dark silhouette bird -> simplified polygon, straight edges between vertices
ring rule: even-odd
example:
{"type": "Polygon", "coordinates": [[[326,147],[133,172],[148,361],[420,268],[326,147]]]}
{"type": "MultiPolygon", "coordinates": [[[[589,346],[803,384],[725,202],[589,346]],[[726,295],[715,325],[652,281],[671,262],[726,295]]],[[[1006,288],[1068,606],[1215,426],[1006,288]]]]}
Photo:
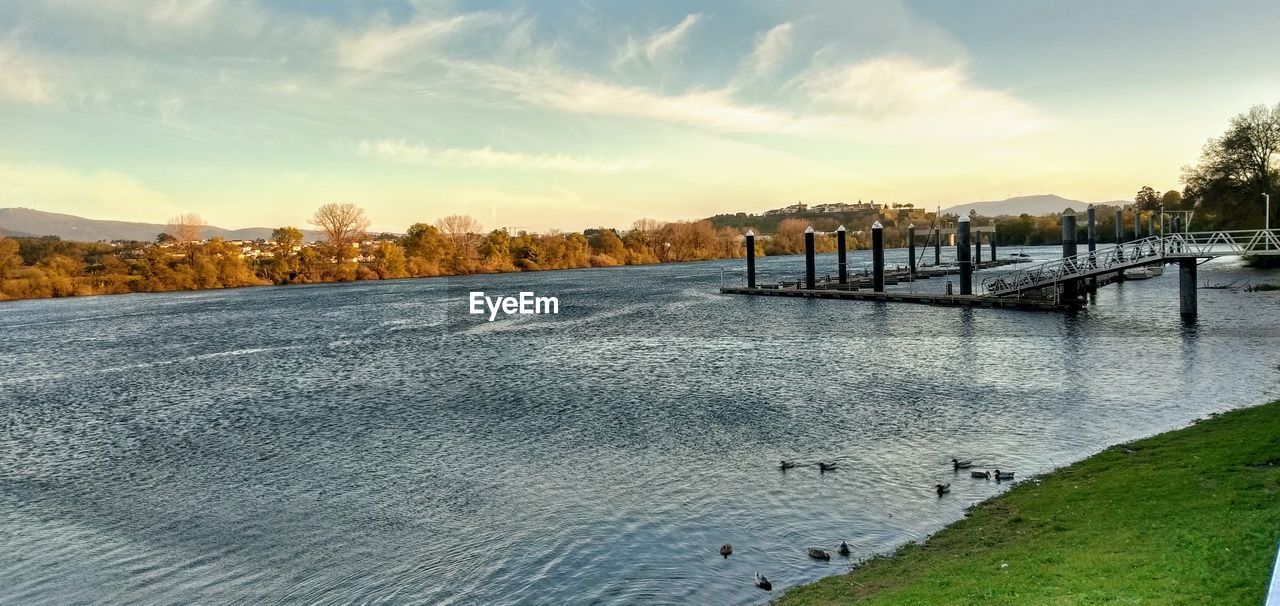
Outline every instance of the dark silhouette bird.
{"type": "Polygon", "coordinates": [[[954,458],[952,459],[953,465],[953,469],[956,470],[967,469],[972,467],[972,461],[968,460],[958,460],[954,458]]]}
{"type": "Polygon", "coordinates": [[[825,560],[830,560],[830,554],[823,550],[816,548],[810,547],[812,548],[808,548],[808,553],[809,557],[816,559],[825,560]]]}
{"type": "Polygon", "coordinates": [[[757,571],[755,574],[754,584],[758,587],[764,590],[768,591],[772,591],[772,585],[770,581],[766,577],[762,575],[757,571]]]}
{"type": "Polygon", "coordinates": [[[990,479],[991,475],[989,471],[971,471],[971,477],[973,478],[986,479],[990,479]]]}
{"type": "Polygon", "coordinates": [[[818,462],[817,465],[820,471],[820,472],[833,471],[837,469],[838,464],[834,463],[818,462]]]}
{"type": "Polygon", "coordinates": [[[950,483],[945,484],[938,484],[934,487],[939,497],[943,496],[945,494],[950,492],[950,483]]]}
{"type": "Polygon", "coordinates": [[[995,471],[995,479],[1000,480],[1014,480],[1014,472],[1003,472],[997,468],[995,471]]]}
{"type": "Polygon", "coordinates": [[[794,461],[782,460],[780,462],[779,469],[783,471],[796,467],[796,463],[794,461]]]}
{"type": "Polygon", "coordinates": [[[846,542],[842,541],[838,549],[838,554],[847,558],[850,554],[850,550],[846,542]]]}
{"type": "Polygon", "coordinates": [[[719,552],[724,558],[726,558],[733,553],[732,545],[727,543],[720,547],[719,552]]]}

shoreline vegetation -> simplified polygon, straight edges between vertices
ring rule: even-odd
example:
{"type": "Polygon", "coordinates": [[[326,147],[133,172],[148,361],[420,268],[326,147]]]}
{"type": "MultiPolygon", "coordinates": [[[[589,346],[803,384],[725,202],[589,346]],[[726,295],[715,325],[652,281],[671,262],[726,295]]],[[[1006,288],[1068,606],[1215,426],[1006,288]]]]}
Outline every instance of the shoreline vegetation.
{"type": "Polygon", "coordinates": [[[784,606],[851,604],[1068,604],[1089,603],[1178,604],[1262,604],[1267,593],[1280,530],[1280,400],[1255,407],[1228,411],[1184,428],[1108,448],[1079,462],[1019,483],[1009,491],[972,507],[965,517],[927,539],[857,565],[851,572],[826,578],[789,590],[774,603],[784,606]]]}

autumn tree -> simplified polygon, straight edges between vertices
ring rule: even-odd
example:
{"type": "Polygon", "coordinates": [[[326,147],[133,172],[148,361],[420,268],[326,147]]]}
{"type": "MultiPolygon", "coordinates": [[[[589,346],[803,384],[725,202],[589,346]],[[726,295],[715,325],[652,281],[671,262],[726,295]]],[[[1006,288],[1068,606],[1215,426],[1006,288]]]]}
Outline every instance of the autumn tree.
{"type": "Polygon", "coordinates": [[[21,257],[19,253],[19,246],[17,242],[11,239],[5,238],[0,238],[0,281],[9,276],[13,271],[19,268],[23,265],[21,257]]]}
{"type": "Polygon", "coordinates": [[[1160,194],[1156,193],[1154,189],[1149,186],[1143,186],[1135,196],[1134,200],[1139,209],[1144,211],[1155,210],[1161,204],[1161,198],[1160,194]]]}
{"type": "Polygon", "coordinates": [[[311,223],[319,228],[324,234],[335,258],[340,263],[350,258],[354,253],[352,245],[363,240],[370,223],[363,209],[351,203],[329,203],[320,207],[312,217],[311,223]]]}
{"type": "Polygon", "coordinates": [[[448,260],[448,264],[452,270],[458,273],[469,273],[477,255],[477,246],[479,242],[482,225],[475,219],[467,215],[451,215],[439,219],[434,223],[439,232],[451,245],[450,256],[448,260]]]}
{"type": "Polygon", "coordinates": [[[176,241],[181,244],[186,244],[200,240],[201,233],[207,224],[198,213],[185,213],[169,219],[166,231],[176,241]]]}

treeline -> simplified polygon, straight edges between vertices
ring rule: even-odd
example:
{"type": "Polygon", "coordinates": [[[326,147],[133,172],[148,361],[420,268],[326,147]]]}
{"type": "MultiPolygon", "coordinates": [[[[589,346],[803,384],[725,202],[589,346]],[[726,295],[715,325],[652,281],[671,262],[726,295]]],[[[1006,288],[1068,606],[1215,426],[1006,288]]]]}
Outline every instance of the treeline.
{"type": "Polygon", "coordinates": [[[740,230],[713,228],[709,221],[662,222],[646,219],[635,222],[626,232],[604,227],[579,233],[511,233],[502,229],[485,232],[474,218],[457,215],[410,226],[404,235],[367,235],[369,223],[362,209],[352,204],[326,204],[311,219],[326,235],[325,241],[305,244],[301,230],[288,226],[274,230],[271,239],[241,245],[214,238],[204,242],[195,240],[204,222],[194,213],[174,218],[155,242],[81,243],[47,237],[0,239],[0,300],[221,288],[274,284],[293,284],[616,266],[740,257],[745,253],[740,230]]]}

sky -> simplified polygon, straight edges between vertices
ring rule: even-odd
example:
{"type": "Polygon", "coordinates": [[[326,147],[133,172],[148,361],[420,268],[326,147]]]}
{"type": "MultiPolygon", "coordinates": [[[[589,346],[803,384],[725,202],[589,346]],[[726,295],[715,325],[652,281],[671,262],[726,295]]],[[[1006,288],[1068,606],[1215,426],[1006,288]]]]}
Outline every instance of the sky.
{"type": "Polygon", "coordinates": [[[190,211],[221,227],[300,225],[324,202],[352,202],[364,207],[376,230],[397,231],[450,214],[470,214],[488,229],[566,230],[629,225],[637,218],[696,219],[724,212],[758,212],[792,203],[871,200],[933,206],[1047,193],[1088,201],[1130,199],[1141,185],[1178,190],[1181,167],[1194,162],[1206,140],[1223,132],[1230,117],[1256,104],[1280,103],[1280,2],[1123,2],[678,1],[188,0],[31,0],[0,3],[0,207],[17,206],[96,218],[156,222],[190,211]]]}

